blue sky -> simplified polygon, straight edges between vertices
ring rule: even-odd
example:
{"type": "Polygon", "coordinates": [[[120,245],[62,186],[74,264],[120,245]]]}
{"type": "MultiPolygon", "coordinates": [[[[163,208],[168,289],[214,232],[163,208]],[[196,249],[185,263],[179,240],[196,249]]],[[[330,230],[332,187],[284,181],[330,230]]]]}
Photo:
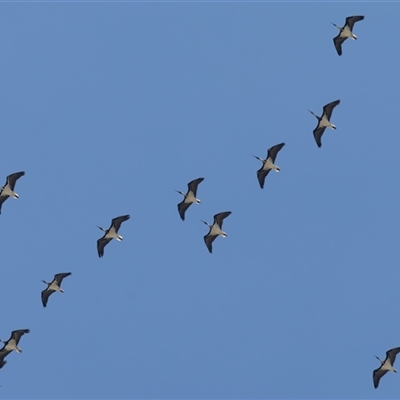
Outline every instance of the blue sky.
{"type": "Polygon", "coordinates": [[[372,386],[372,371],[380,365],[373,354],[384,358],[386,350],[400,345],[399,326],[396,316],[399,272],[398,175],[400,137],[397,125],[399,100],[398,3],[180,3],[2,3],[0,17],[1,185],[8,174],[22,170],[27,174],[16,183],[20,199],[5,201],[0,219],[2,320],[0,337],[7,340],[12,329],[31,328],[19,343],[24,353],[8,355],[8,363],[0,372],[2,398],[392,398],[399,394],[400,377],[388,372],[377,391],[372,386]],[[264,191],[259,188],[255,172],[262,166],[252,155],[264,157],[269,146],[285,141],[286,145],[276,158],[282,172],[268,174],[264,191]],[[131,214],[120,230],[125,240],[108,244],[103,259],[97,257],[96,242],[102,234],[95,226],[108,227],[113,216],[131,214]],[[338,130],[326,130],[319,150],[312,135],[317,121],[306,109],[320,114],[324,104],[341,99],[331,118],[338,130]],[[345,41],[341,58],[336,53],[331,39],[339,33],[331,21],[341,26],[349,15],[365,15],[365,20],[354,25],[358,41],[345,41]],[[223,226],[229,237],[216,239],[212,256],[202,240],[208,229],[200,220],[211,222],[214,213],[233,211],[223,226]],[[182,223],[176,207],[189,180],[205,177],[198,190],[201,205],[192,205],[182,223]],[[53,294],[45,310],[39,299],[44,283],[60,272],[73,272],[63,283],[65,294],[53,294]]]}

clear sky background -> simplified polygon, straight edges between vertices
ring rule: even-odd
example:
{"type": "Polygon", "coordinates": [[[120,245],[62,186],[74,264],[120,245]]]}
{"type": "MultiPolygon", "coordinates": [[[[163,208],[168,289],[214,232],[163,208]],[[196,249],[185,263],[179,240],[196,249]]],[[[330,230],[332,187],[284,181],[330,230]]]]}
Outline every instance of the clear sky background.
{"type": "Polygon", "coordinates": [[[32,331],[21,339],[22,354],[11,353],[0,372],[1,398],[392,398],[400,396],[400,376],[388,372],[375,391],[371,372],[380,365],[373,354],[384,358],[386,350],[400,345],[399,290],[399,158],[400,150],[399,109],[399,5],[386,3],[133,3],[84,3],[2,3],[0,7],[0,185],[8,174],[23,170],[27,174],[16,183],[19,199],[5,201],[0,219],[1,276],[0,285],[1,314],[0,338],[8,340],[11,330],[28,328],[32,331]],[[108,244],[103,259],[97,257],[96,240],[103,235],[96,225],[108,228],[113,217],[130,214],[120,231],[125,240],[108,244]],[[338,130],[326,130],[319,150],[311,133],[318,122],[306,109],[321,114],[323,105],[340,98],[331,120],[338,130]],[[270,172],[262,191],[255,174],[262,164],[251,155],[265,157],[268,148],[280,142],[287,143],[276,158],[282,172],[270,172]],[[213,255],[208,253],[202,238],[209,230],[200,220],[212,221],[214,213],[232,211],[223,226],[229,237],[215,239],[213,255]],[[358,41],[346,40],[339,58],[331,40],[339,32],[330,22],[342,26],[349,15],[365,15],[365,19],[354,26],[358,41]],[[204,176],[197,193],[203,203],[191,206],[182,223],[176,207],[189,180],[204,176]],[[53,294],[44,310],[39,295],[46,286],[39,280],[50,280],[58,272],[73,272],[63,283],[65,294],[53,294]]]}

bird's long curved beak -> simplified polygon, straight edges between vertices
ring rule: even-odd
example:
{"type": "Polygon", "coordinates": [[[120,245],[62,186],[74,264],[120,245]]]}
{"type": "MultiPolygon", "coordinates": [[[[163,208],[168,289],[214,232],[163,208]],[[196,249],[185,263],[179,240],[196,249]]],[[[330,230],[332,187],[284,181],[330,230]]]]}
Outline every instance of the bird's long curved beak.
{"type": "Polygon", "coordinates": [[[100,230],[104,231],[105,230],[101,227],[96,225],[96,228],[97,226],[100,230]]]}

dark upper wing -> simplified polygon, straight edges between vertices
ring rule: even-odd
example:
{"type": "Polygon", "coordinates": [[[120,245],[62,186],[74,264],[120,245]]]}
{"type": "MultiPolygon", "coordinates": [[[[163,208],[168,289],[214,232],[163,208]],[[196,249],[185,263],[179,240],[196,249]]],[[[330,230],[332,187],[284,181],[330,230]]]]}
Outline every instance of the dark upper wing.
{"type": "Polygon", "coordinates": [[[276,157],[278,153],[282,148],[284,145],[285,147],[285,143],[281,143],[276,145],[268,149],[267,158],[268,160],[269,156],[272,160],[272,162],[275,162],[276,157]]]}
{"type": "Polygon", "coordinates": [[[178,211],[181,218],[183,221],[185,218],[185,213],[188,208],[189,208],[192,203],[185,203],[185,199],[180,203],[178,205],[178,211]]]}
{"type": "Polygon", "coordinates": [[[8,350],[4,350],[4,347],[1,351],[0,349],[0,369],[8,362],[3,359],[13,351],[8,350]]]}
{"type": "Polygon", "coordinates": [[[257,176],[260,186],[263,190],[264,186],[264,184],[266,176],[267,176],[270,171],[270,169],[266,170],[261,167],[257,172],[257,176]]]}
{"type": "Polygon", "coordinates": [[[0,357],[0,370],[7,362],[7,361],[1,358],[1,355],[0,357]]]}
{"type": "Polygon", "coordinates": [[[321,128],[317,128],[319,127],[315,128],[313,132],[314,136],[316,142],[318,147],[321,147],[322,145],[321,139],[324,132],[326,128],[325,127],[321,128]]]}
{"type": "Polygon", "coordinates": [[[323,108],[324,115],[325,113],[326,115],[328,120],[330,120],[332,113],[333,109],[339,104],[340,104],[340,100],[335,100],[337,101],[334,101],[325,105],[323,108]]]}
{"type": "Polygon", "coordinates": [[[217,223],[222,230],[222,228],[223,220],[231,214],[231,212],[229,211],[227,212],[222,212],[215,215],[214,216],[214,223],[217,223]]]}
{"type": "Polygon", "coordinates": [[[25,172],[23,171],[15,173],[8,175],[7,177],[7,182],[12,190],[14,190],[15,184],[17,180],[21,177],[25,175],[25,172]]]}
{"type": "Polygon", "coordinates": [[[54,290],[46,289],[41,292],[41,296],[43,307],[46,307],[47,305],[48,299],[51,294],[54,293],[54,290]]]}
{"type": "Polygon", "coordinates": [[[16,344],[18,344],[21,337],[25,334],[30,332],[30,330],[28,329],[22,329],[18,330],[12,331],[11,338],[13,338],[16,342],[16,344]]]}
{"type": "Polygon", "coordinates": [[[351,30],[352,30],[355,23],[364,19],[364,16],[351,16],[346,18],[346,25],[348,25],[350,29],[351,30]]]}
{"type": "Polygon", "coordinates": [[[2,205],[5,201],[6,200],[10,197],[8,196],[1,196],[0,194],[0,213],[1,215],[1,211],[2,205]]]}
{"type": "Polygon", "coordinates": [[[117,233],[122,223],[130,218],[130,215],[125,215],[123,216],[117,217],[112,220],[112,227],[113,225],[116,231],[117,233]]]}
{"type": "Polygon", "coordinates": [[[59,286],[61,285],[63,279],[71,275],[70,271],[69,273],[59,273],[54,275],[54,278],[59,286]]]}
{"type": "Polygon", "coordinates": [[[203,178],[197,178],[199,179],[192,180],[192,181],[188,183],[188,191],[192,191],[193,195],[196,196],[197,192],[197,188],[200,183],[205,179],[203,178]]]}
{"type": "Polygon", "coordinates": [[[103,237],[97,240],[97,247],[98,255],[100,258],[103,257],[104,253],[104,248],[112,239],[107,238],[107,239],[103,237]]]}
{"type": "Polygon", "coordinates": [[[383,370],[380,368],[379,368],[373,371],[373,379],[374,387],[377,388],[378,388],[381,377],[385,375],[388,371],[389,370],[383,370]]]}
{"type": "Polygon", "coordinates": [[[400,351],[400,347],[395,348],[391,349],[386,352],[386,357],[390,357],[389,358],[393,367],[394,361],[395,363],[396,356],[400,351]]]}
{"type": "Polygon", "coordinates": [[[338,55],[341,56],[342,54],[342,44],[347,38],[340,37],[340,34],[333,39],[335,48],[336,48],[338,55]]]}
{"type": "Polygon", "coordinates": [[[204,236],[204,240],[207,247],[210,253],[212,253],[212,242],[216,239],[217,235],[214,235],[212,236],[208,234],[204,236]]]}

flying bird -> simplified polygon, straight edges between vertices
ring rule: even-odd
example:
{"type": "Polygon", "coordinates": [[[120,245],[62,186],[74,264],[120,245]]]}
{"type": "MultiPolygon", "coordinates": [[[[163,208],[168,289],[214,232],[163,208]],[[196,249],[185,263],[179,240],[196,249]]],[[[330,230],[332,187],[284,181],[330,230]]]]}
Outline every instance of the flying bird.
{"type": "Polygon", "coordinates": [[[222,212],[215,215],[214,216],[214,221],[212,225],[211,225],[204,221],[201,221],[205,224],[210,228],[209,232],[204,236],[204,240],[207,247],[210,253],[212,253],[212,243],[218,236],[227,237],[227,235],[222,229],[223,220],[228,217],[231,213],[232,212],[228,211],[226,212],[222,212]]]}
{"type": "Polygon", "coordinates": [[[339,27],[339,26],[333,23],[332,24],[339,29],[339,34],[334,38],[333,39],[334,45],[339,56],[343,55],[342,54],[342,45],[344,41],[348,38],[355,40],[358,38],[352,33],[353,27],[355,23],[364,19],[364,16],[352,16],[346,18],[346,22],[344,26],[343,27],[339,27]]]}
{"type": "Polygon", "coordinates": [[[4,341],[0,339],[0,342],[4,343],[4,345],[0,351],[0,369],[8,362],[3,359],[8,355],[13,351],[16,351],[21,354],[22,350],[18,346],[18,344],[20,340],[23,335],[30,332],[30,330],[28,329],[21,329],[19,330],[12,331],[11,336],[7,341],[4,341]]]}
{"type": "Polygon", "coordinates": [[[388,350],[386,353],[386,357],[384,361],[382,361],[379,357],[375,356],[380,362],[381,366],[373,371],[373,379],[374,387],[378,389],[380,379],[389,371],[391,371],[397,373],[396,369],[393,367],[394,361],[395,363],[396,356],[400,351],[400,347],[399,347],[388,350]]]}
{"type": "Polygon", "coordinates": [[[48,299],[50,295],[57,291],[63,293],[64,293],[63,289],[61,288],[61,284],[64,278],[65,278],[71,275],[71,273],[59,273],[54,275],[54,279],[50,282],[47,282],[43,280],[41,281],[48,285],[46,289],[45,289],[41,292],[41,296],[43,307],[47,306],[48,299]]]}
{"type": "Polygon", "coordinates": [[[330,120],[332,113],[333,109],[340,103],[340,99],[327,104],[323,108],[323,113],[321,117],[317,116],[313,111],[307,110],[318,119],[317,127],[313,130],[314,137],[318,147],[322,147],[321,139],[324,132],[327,127],[332,129],[336,129],[336,126],[331,123],[330,120]]]}
{"type": "Polygon", "coordinates": [[[267,158],[263,159],[259,157],[252,155],[263,163],[262,167],[257,171],[257,177],[261,188],[263,189],[265,180],[268,174],[272,169],[279,173],[280,168],[274,164],[276,157],[278,153],[286,143],[280,143],[268,149],[267,158]]]}
{"type": "Polygon", "coordinates": [[[99,257],[103,257],[104,253],[104,248],[113,238],[119,241],[123,241],[123,237],[118,234],[118,230],[119,230],[122,223],[130,218],[130,215],[125,215],[112,219],[111,226],[106,230],[101,227],[97,226],[101,231],[105,232],[102,238],[97,240],[97,249],[99,257]]]}
{"type": "Polygon", "coordinates": [[[20,172],[14,173],[7,176],[5,185],[4,186],[0,188],[0,214],[1,212],[2,204],[10,197],[17,198],[19,197],[17,193],[14,192],[15,185],[17,180],[21,177],[25,175],[25,174],[24,170],[20,172]]]}
{"type": "Polygon", "coordinates": [[[200,204],[200,200],[196,198],[198,185],[205,179],[203,178],[198,178],[188,183],[188,190],[186,193],[176,190],[179,193],[184,196],[184,199],[177,205],[179,214],[182,220],[185,220],[185,213],[192,203],[200,204]]]}

